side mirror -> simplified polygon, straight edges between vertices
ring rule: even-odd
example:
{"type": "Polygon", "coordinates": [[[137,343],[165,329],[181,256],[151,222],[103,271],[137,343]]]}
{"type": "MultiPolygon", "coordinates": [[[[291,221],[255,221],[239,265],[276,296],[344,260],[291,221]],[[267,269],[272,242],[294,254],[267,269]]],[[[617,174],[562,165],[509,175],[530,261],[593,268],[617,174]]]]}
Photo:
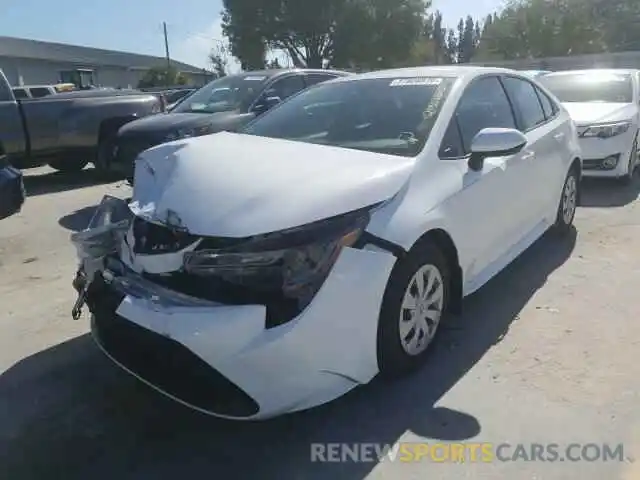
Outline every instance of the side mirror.
{"type": "Polygon", "coordinates": [[[515,129],[501,128],[485,128],[476,134],[471,143],[471,155],[468,162],[469,168],[474,171],[478,171],[482,169],[484,160],[491,157],[503,157],[513,155],[518,153],[527,145],[527,138],[523,133],[515,129]]]}
{"type": "Polygon", "coordinates": [[[257,113],[261,114],[267,111],[280,103],[281,103],[282,99],[277,96],[270,96],[262,99],[256,104],[253,110],[257,113]]]}

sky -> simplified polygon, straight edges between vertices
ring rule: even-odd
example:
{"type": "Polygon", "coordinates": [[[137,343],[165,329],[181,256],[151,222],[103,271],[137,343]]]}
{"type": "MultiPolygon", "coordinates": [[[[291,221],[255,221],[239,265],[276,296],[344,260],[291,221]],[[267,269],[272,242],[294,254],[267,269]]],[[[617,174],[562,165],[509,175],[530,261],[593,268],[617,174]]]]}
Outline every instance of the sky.
{"type": "MultiPolygon", "coordinates": [[[[92,0],[83,3],[78,1],[58,0],[53,3],[49,0],[0,0],[0,35],[72,44],[160,56],[164,56],[163,22],[167,22],[170,58],[203,68],[208,68],[207,57],[213,45],[224,40],[220,26],[220,12],[222,8],[220,0],[131,0],[108,0],[102,4],[92,0]]],[[[460,17],[470,14],[475,17],[482,18],[499,7],[503,0],[433,0],[433,9],[442,10],[446,24],[454,28],[460,17]]],[[[238,69],[234,62],[230,69],[238,69]]]]}

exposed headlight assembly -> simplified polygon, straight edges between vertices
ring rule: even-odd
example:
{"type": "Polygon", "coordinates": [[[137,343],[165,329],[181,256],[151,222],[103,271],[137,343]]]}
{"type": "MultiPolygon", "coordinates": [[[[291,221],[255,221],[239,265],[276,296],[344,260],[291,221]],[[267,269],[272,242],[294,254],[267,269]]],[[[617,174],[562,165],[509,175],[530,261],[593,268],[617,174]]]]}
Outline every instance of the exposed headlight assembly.
{"type": "Polygon", "coordinates": [[[168,134],[166,138],[167,141],[173,141],[185,138],[195,137],[205,135],[211,133],[212,129],[211,125],[203,125],[203,126],[184,128],[180,128],[168,134]]]}
{"type": "Polygon", "coordinates": [[[283,300],[296,303],[293,313],[289,307],[286,314],[281,311],[275,314],[275,324],[283,323],[307,307],[325,280],[343,248],[354,245],[363,233],[370,219],[370,209],[367,208],[303,226],[250,238],[245,242],[231,248],[223,249],[204,249],[186,253],[184,257],[184,269],[186,273],[206,278],[214,278],[235,286],[266,294],[265,298],[273,298],[268,295],[283,296],[283,300]]]}
{"type": "Polygon", "coordinates": [[[632,122],[628,121],[614,123],[590,126],[580,135],[585,138],[611,138],[622,134],[626,132],[630,129],[632,122]]]}

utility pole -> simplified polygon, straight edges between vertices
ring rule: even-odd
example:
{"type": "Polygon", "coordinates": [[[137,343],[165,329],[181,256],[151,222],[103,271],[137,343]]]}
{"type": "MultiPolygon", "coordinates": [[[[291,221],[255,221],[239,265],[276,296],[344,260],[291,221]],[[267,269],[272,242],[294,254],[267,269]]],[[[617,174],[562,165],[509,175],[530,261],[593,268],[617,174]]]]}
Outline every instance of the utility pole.
{"type": "Polygon", "coordinates": [[[165,78],[167,86],[169,86],[171,82],[170,81],[169,75],[171,68],[171,63],[170,58],[169,47],[166,22],[163,22],[163,28],[165,48],[165,52],[167,64],[167,73],[165,78]]]}

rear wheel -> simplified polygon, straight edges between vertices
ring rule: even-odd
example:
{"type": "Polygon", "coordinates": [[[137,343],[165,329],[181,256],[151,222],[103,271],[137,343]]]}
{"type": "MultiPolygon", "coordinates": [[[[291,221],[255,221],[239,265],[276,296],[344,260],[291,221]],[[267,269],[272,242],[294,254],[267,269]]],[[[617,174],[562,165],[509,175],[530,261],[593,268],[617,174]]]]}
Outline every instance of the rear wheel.
{"type": "Polygon", "coordinates": [[[558,208],[556,221],[554,227],[557,232],[562,233],[567,233],[572,227],[575,216],[578,198],[579,180],[578,172],[576,168],[571,168],[566,178],[564,183],[560,201],[558,208]]]}
{"type": "Polygon", "coordinates": [[[84,160],[69,158],[67,159],[63,159],[51,161],[47,164],[56,170],[65,173],[69,173],[81,171],[85,166],[89,163],[88,160],[84,160]]]}
{"type": "Polygon", "coordinates": [[[384,377],[396,377],[411,372],[423,364],[435,337],[442,319],[447,309],[450,289],[450,270],[446,258],[436,245],[428,241],[417,246],[394,268],[385,293],[379,319],[377,343],[377,353],[380,372],[384,377]]]}

